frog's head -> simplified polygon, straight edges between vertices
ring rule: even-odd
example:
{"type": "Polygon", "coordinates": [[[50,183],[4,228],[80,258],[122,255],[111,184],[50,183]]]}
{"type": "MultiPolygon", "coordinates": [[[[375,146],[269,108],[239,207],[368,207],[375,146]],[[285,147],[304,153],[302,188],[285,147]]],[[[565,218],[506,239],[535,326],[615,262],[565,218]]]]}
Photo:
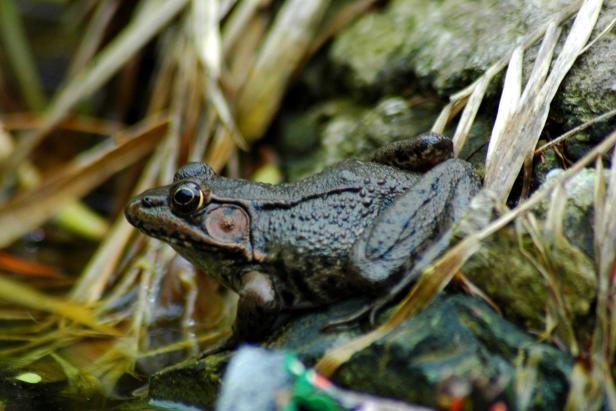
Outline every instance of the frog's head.
{"type": "Polygon", "coordinates": [[[144,233],[168,243],[181,254],[200,266],[207,265],[207,261],[213,261],[233,255],[236,259],[242,255],[250,262],[253,258],[250,237],[250,216],[240,205],[221,202],[214,200],[209,182],[216,177],[214,171],[204,163],[190,163],[179,169],[172,184],[148,190],[133,198],[125,208],[125,214],[128,221],[144,233]]]}

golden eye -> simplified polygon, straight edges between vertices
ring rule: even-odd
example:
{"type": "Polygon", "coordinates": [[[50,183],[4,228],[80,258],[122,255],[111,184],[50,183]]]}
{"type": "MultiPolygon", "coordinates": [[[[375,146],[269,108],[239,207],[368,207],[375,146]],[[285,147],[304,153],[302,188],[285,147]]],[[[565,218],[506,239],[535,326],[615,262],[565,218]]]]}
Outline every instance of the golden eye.
{"type": "Polygon", "coordinates": [[[189,214],[196,211],[202,207],[205,197],[199,186],[193,182],[185,182],[173,187],[171,195],[171,205],[173,210],[181,214],[189,214]]]}

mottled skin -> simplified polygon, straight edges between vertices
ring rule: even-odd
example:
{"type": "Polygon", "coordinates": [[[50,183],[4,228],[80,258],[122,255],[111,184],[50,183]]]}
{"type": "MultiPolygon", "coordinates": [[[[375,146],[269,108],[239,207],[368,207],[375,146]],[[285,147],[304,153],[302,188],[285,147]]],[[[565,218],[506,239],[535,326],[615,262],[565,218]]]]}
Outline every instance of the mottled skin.
{"type": "Polygon", "coordinates": [[[430,133],[415,140],[394,143],[372,154],[374,161],[346,160],[300,182],[272,185],[218,176],[204,163],[192,163],[180,168],[171,185],[149,190],[134,198],[126,208],[127,220],[145,233],[167,242],[179,253],[240,296],[235,330],[237,338],[244,340],[260,339],[284,311],[327,304],[354,294],[374,294],[386,289],[398,280],[403,268],[411,262],[459,217],[479,186],[470,165],[460,160],[446,160],[425,173],[400,170],[426,170],[450,155],[451,143],[443,137],[430,133]],[[189,193],[200,195],[187,205],[183,204],[189,193]]]}

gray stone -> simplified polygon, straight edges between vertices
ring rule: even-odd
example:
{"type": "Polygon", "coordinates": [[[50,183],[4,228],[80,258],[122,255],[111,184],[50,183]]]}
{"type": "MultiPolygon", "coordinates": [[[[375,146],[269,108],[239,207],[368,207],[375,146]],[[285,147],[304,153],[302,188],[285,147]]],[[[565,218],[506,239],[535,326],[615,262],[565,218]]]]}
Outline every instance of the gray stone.
{"type": "Polygon", "coordinates": [[[165,369],[152,375],[150,378],[148,395],[150,404],[163,409],[191,409],[190,407],[198,409],[213,409],[222,381],[222,375],[232,353],[227,351],[219,354],[209,356],[203,360],[190,360],[165,369]]]}
{"type": "Polygon", "coordinates": [[[438,113],[436,103],[429,102],[413,105],[407,100],[400,97],[388,97],[379,101],[372,107],[359,105],[348,100],[333,100],[318,104],[303,114],[296,116],[289,116],[285,119],[282,131],[282,152],[285,156],[287,174],[291,180],[296,180],[318,172],[324,168],[349,157],[361,157],[389,142],[413,137],[430,129],[432,122],[438,113]]]}
{"type": "MultiPolygon", "coordinates": [[[[555,303],[553,293],[557,293],[567,317],[565,321],[571,323],[580,341],[589,336],[592,331],[593,323],[589,318],[597,293],[596,273],[594,269],[593,230],[593,202],[595,173],[594,169],[583,169],[565,184],[563,193],[557,195],[565,202],[563,214],[556,219],[561,228],[545,230],[550,203],[549,198],[531,211],[538,231],[532,236],[519,217],[516,224],[510,224],[483,241],[481,249],[466,262],[462,270],[466,277],[486,293],[503,311],[506,316],[530,329],[541,330],[546,329],[546,310],[555,303]],[[558,280],[549,288],[544,274],[539,270],[539,266],[558,280]],[[541,241],[542,254],[536,242],[541,241]],[[558,237],[556,232],[562,232],[562,237],[558,237]]],[[[491,205],[473,205],[473,213],[468,214],[459,226],[460,238],[475,230],[479,224],[473,222],[479,213],[485,213],[484,218],[493,218],[491,205]]],[[[546,175],[545,187],[551,185],[563,170],[554,170],[546,175]]],[[[556,335],[564,336],[558,324],[562,325],[562,319],[557,322],[556,335]]]]}
{"type": "Polygon", "coordinates": [[[355,355],[337,371],[332,379],[339,384],[380,396],[390,397],[431,406],[439,406],[439,399],[452,385],[463,386],[466,391],[465,405],[473,409],[486,409],[496,401],[504,401],[510,409],[518,409],[518,396],[515,386],[523,382],[530,385],[530,408],[540,410],[562,409],[568,389],[568,377],[573,361],[569,355],[543,343],[539,343],[499,315],[481,301],[461,295],[441,296],[417,316],[405,322],[388,335],[355,355]],[[527,374],[521,373],[521,366],[526,361],[530,362],[535,381],[521,381],[527,374]]]}
{"type": "MultiPolygon", "coordinates": [[[[530,367],[535,380],[530,382],[532,409],[562,409],[568,386],[568,376],[573,360],[569,355],[546,344],[540,343],[506,320],[481,301],[462,295],[446,295],[440,297],[421,313],[403,323],[391,333],[355,355],[336,372],[332,379],[336,383],[353,390],[428,406],[443,406],[442,399],[455,394],[465,396],[465,403],[476,409],[485,409],[496,401],[503,401],[514,410],[518,393],[515,388],[524,374],[521,367],[530,367]]],[[[323,332],[321,328],[332,320],[347,316],[365,304],[365,300],[352,300],[320,310],[310,311],[293,319],[265,344],[269,348],[293,352],[307,365],[312,365],[329,349],[344,343],[364,332],[356,326],[347,329],[323,332]]],[[[150,384],[150,402],[157,405],[170,404],[207,408],[213,406],[230,354],[226,353],[195,362],[176,366],[155,375],[150,384]]],[[[225,376],[225,382],[233,377],[251,375],[251,385],[224,386],[220,406],[224,411],[237,409],[236,404],[243,404],[239,398],[253,398],[256,405],[271,406],[271,392],[289,383],[287,377],[281,374],[281,357],[277,356],[271,361],[244,361],[244,357],[236,358],[225,376]]]]}
{"type": "MultiPolygon", "coordinates": [[[[500,58],[511,52],[518,40],[543,24],[551,16],[573,2],[569,0],[545,0],[529,2],[521,0],[446,0],[442,1],[394,0],[383,11],[368,14],[344,30],[335,38],[329,53],[330,64],[351,91],[372,95],[380,95],[419,88],[430,88],[445,97],[469,84],[500,58]]],[[[578,59],[562,85],[554,101],[552,117],[567,129],[616,107],[616,67],[613,63],[616,59],[616,32],[611,31],[578,59]]],[[[612,128],[616,121],[593,128],[578,140],[570,143],[572,147],[579,146],[584,139],[592,142],[612,128]]],[[[607,4],[604,8],[592,37],[597,35],[616,15],[616,7],[607,4]]],[[[536,52],[537,45],[526,56],[526,75],[536,52]]],[[[576,158],[583,154],[584,147],[570,153],[576,158]]],[[[488,94],[494,96],[498,84],[494,82],[488,94]]],[[[490,104],[483,108],[495,114],[495,104],[490,104]]]]}

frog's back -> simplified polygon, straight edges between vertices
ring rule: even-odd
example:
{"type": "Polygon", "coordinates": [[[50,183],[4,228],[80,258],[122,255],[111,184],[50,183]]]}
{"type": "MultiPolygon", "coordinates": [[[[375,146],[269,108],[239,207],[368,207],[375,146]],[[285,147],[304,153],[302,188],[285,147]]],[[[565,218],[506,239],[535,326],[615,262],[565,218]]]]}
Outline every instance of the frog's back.
{"type": "Polygon", "coordinates": [[[284,183],[275,185],[251,182],[245,180],[220,177],[206,182],[216,197],[222,199],[239,199],[260,209],[265,208],[291,206],[314,197],[327,196],[330,192],[343,191],[354,191],[361,194],[361,189],[373,187],[382,191],[390,186],[397,187],[401,184],[406,186],[410,180],[411,185],[418,180],[420,174],[403,171],[396,168],[376,163],[357,160],[352,159],[341,162],[318,173],[296,182],[284,183]]]}
{"type": "Polygon", "coordinates": [[[285,278],[281,282],[295,289],[289,292],[293,295],[304,294],[305,299],[320,303],[338,299],[341,289],[352,291],[348,269],[350,250],[361,233],[395,198],[417,182],[418,175],[378,164],[353,160],[349,160],[299,182],[267,187],[269,193],[260,193],[261,197],[253,199],[254,214],[253,223],[253,246],[256,252],[266,257],[266,264],[272,265],[269,271],[285,278]],[[268,199],[269,194],[277,200],[268,199]]]}

